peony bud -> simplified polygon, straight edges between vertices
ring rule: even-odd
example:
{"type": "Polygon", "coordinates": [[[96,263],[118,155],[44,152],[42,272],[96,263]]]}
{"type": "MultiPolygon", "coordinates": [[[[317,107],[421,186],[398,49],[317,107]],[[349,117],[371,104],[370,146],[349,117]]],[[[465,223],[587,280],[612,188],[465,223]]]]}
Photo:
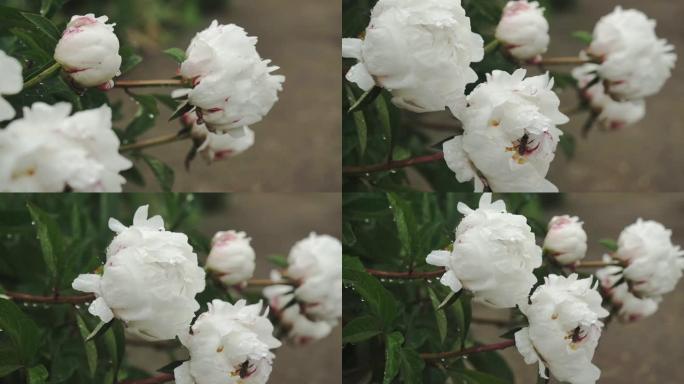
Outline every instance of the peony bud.
{"type": "Polygon", "coordinates": [[[104,16],[95,18],[93,14],[88,14],[84,16],[73,16],[55,50],[54,58],[63,68],[77,85],[85,88],[98,86],[104,89],[110,89],[114,84],[112,79],[120,74],[120,67],[122,59],[119,53],[119,41],[114,32],[114,24],[106,24],[108,17],[104,16]]]}
{"type": "Polygon", "coordinates": [[[212,242],[212,247],[206,262],[206,269],[218,276],[222,283],[229,285],[233,285],[245,282],[252,277],[255,267],[255,250],[250,246],[251,238],[247,237],[245,232],[238,232],[231,230],[230,231],[218,232],[214,235],[212,242]]]}
{"type": "Polygon", "coordinates": [[[447,270],[439,281],[456,292],[464,288],[472,292],[475,300],[497,308],[510,308],[527,301],[528,294],[537,280],[532,271],[541,265],[541,248],[536,245],[534,236],[524,216],[507,213],[504,201],[491,202],[492,194],[486,193],[481,196],[478,209],[474,210],[462,203],[458,204],[458,210],[465,216],[456,229],[456,237],[452,251],[433,251],[425,258],[428,264],[443,267],[447,270]]]}
{"type": "Polygon", "coordinates": [[[564,265],[570,265],[582,259],[586,256],[587,244],[587,236],[582,227],[583,223],[576,217],[571,217],[567,215],[561,216],[554,216],[548,224],[548,231],[544,241],[543,248],[560,263],[564,265]]]}
{"type": "Polygon", "coordinates": [[[544,378],[548,378],[545,372],[547,367],[558,381],[573,384],[594,384],[600,376],[601,370],[591,362],[600,337],[603,325],[599,319],[609,315],[608,311],[601,307],[602,299],[595,286],[591,286],[592,278],[578,279],[577,273],[567,277],[552,275],[545,277],[545,283],[536,288],[530,299],[530,304],[521,302],[520,309],[527,318],[529,325],[515,333],[515,345],[527,364],[538,363],[539,375],[544,378]]]}
{"type": "Polygon", "coordinates": [[[15,111],[11,105],[1,96],[3,95],[11,95],[19,93],[22,89],[23,85],[22,71],[22,67],[19,61],[7,55],[0,49],[0,72],[2,75],[0,78],[0,121],[10,120],[16,115],[15,111]]]}
{"type": "Polygon", "coordinates": [[[268,308],[262,313],[262,303],[247,305],[245,300],[240,300],[233,304],[215,299],[208,306],[208,310],[200,315],[193,324],[190,332],[185,332],[179,336],[181,342],[189,351],[190,359],[174,369],[174,379],[177,384],[215,384],[219,383],[234,384],[263,384],[267,382],[272,370],[272,364],[275,356],[270,350],[282,345],[272,334],[274,329],[267,317],[268,308]]]}
{"type": "Polygon", "coordinates": [[[190,104],[196,107],[198,114],[211,131],[227,132],[236,137],[245,136],[245,128],[249,125],[261,121],[278,99],[278,94],[286,77],[270,74],[279,68],[269,65],[271,60],[263,60],[256,49],[257,38],[248,36],[242,28],[233,24],[219,25],[217,21],[213,21],[209,28],[197,34],[186,51],[187,58],[181,65],[180,74],[186,79],[192,82],[193,88],[187,92],[190,104]]]}
{"type": "Polygon", "coordinates": [[[550,41],[549,32],[549,26],[548,22],[544,16],[544,9],[540,7],[537,1],[529,3],[525,0],[520,0],[516,1],[509,1],[503,11],[502,17],[496,29],[495,36],[497,40],[501,42],[511,55],[516,58],[522,60],[540,59],[542,54],[546,52],[550,41]]]}
{"type": "Polygon", "coordinates": [[[94,293],[97,298],[88,308],[90,313],[97,316],[105,323],[116,317],[125,323],[128,330],[150,340],[167,340],[186,333],[199,306],[194,296],[205,289],[205,272],[197,265],[197,258],[185,234],[165,231],[162,217],[156,216],[148,219],[148,206],[144,205],[136,211],[133,220],[133,225],[126,227],[114,218],[109,219],[109,227],[117,234],[107,249],[102,275],[94,274],[81,274],[73,281],[72,286],[76,290],[94,293]]]}

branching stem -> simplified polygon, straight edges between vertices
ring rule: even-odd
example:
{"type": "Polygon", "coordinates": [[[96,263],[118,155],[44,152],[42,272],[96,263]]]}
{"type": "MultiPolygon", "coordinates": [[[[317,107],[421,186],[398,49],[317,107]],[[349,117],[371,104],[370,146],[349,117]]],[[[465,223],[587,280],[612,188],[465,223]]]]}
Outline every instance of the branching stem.
{"type": "Polygon", "coordinates": [[[439,277],[445,273],[445,269],[440,269],[435,271],[419,272],[415,271],[409,272],[397,272],[385,271],[373,269],[366,269],[366,272],[374,276],[382,278],[399,279],[426,279],[439,277]]]}
{"type": "Polygon", "coordinates": [[[161,80],[121,80],[115,81],[114,88],[129,88],[152,87],[177,86],[183,86],[184,84],[183,80],[177,79],[163,79],[161,80]]]}
{"type": "Polygon", "coordinates": [[[545,66],[554,65],[579,65],[589,63],[593,61],[587,59],[583,59],[579,57],[553,57],[549,58],[544,58],[540,61],[532,64],[545,66]]]}
{"type": "Polygon", "coordinates": [[[61,65],[56,62],[55,63],[31,79],[26,82],[23,86],[23,91],[30,88],[45,80],[45,79],[49,77],[61,68],[61,65]]]}
{"type": "Polygon", "coordinates": [[[10,291],[5,291],[4,294],[12,300],[17,302],[32,303],[55,304],[83,304],[95,300],[95,296],[93,294],[89,294],[72,296],[61,296],[57,295],[47,296],[42,296],[29,294],[10,291]]]}

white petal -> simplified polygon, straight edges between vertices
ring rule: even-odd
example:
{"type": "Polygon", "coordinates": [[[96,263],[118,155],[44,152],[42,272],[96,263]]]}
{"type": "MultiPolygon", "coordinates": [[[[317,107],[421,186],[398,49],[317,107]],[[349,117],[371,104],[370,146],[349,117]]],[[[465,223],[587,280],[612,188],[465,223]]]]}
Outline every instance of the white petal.
{"type": "Polygon", "coordinates": [[[108,225],[109,229],[117,233],[120,233],[124,231],[127,227],[124,225],[119,221],[113,218],[109,218],[108,225]]]}
{"type": "Polygon", "coordinates": [[[100,294],[100,286],[101,276],[96,274],[80,274],[72,283],[72,288],[79,291],[86,292],[95,293],[100,294]]]}
{"type": "Polygon", "coordinates": [[[134,225],[141,225],[147,221],[149,205],[143,205],[137,209],[134,215],[133,222],[134,225]]]}
{"type": "Polygon", "coordinates": [[[114,315],[110,308],[107,305],[104,299],[100,297],[91,303],[88,309],[90,313],[100,318],[104,322],[106,323],[110,321],[114,318],[114,315]]]}
{"type": "Polygon", "coordinates": [[[186,97],[191,91],[193,89],[187,88],[180,88],[182,89],[177,89],[173,91],[172,90],[171,97],[175,99],[182,98],[186,97]]]}
{"type": "Polygon", "coordinates": [[[15,117],[16,113],[14,109],[9,102],[7,102],[4,98],[0,97],[0,121],[10,120],[11,119],[15,117]]]}
{"type": "Polygon", "coordinates": [[[366,68],[363,63],[359,63],[350,68],[346,75],[346,79],[351,82],[356,83],[360,88],[364,90],[368,90],[375,86],[375,82],[373,78],[366,68]]]}
{"type": "Polygon", "coordinates": [[[347,58],[354,58],[360,60],[362,59],[362,40],[355,38],[342,38],[342,57],[347,58]]]}
{"type": "Polygon", "coordinates": [[[195,381],[192,377],[190,371],[190,363],[191,362],[187,361],[182,364],[174,369],[174,380],[176,384],[195,384],[195,381]]]}
{"type": "Polygon", "coordinates": [[[447,271],[440,279],[440,283],[451,288],[453,292],[457,292],[461,290],[462,288],[462,284],[453,271],[447,271]]]}
{"type": "Polygon", "coordinates": [[[445,266],[449,265],[449,261],[451,253],[448,251],[441,250],[437,250],[431,252],[426,258],[426,263],[437,266],[445,266]]]}

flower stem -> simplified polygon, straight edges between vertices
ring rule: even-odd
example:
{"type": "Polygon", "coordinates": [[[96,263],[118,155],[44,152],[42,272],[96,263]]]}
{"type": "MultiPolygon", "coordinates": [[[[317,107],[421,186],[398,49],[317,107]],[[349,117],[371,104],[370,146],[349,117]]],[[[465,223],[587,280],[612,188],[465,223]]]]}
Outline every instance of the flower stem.
{"type": "Polygon", "coordinates": [[[408,167],[415,165],[440,161],[444,158],[444,152],[439,152],[434,154],[398,161],[393,161],[370,165],[353,166],[343,167],[343,174],[362,174],[376,172],[390,171],[390,170],[408,167]]]}
{"type": "Polygon", "coordinates": [[[25,90],[30,88],[41,82],[52,75],[54,72],[58,71],[61,67],[60,63],[55,62],[55,63],[34,77],[30,79],[24,83],[23,88],[25,90]]]}
{"type": "Polygon", "coordinates": [[[115,81],[114,88],[124,88],[147,87],[170,86],[177,86],[185,84],[182,80],[178,79],[164,79],[162,80],[123,80],[115,81]]]}
{"type": "Polygon", "coordinates": [[[591,60],[585,59],[578,57],[553,57],[551,58],[544,58],[540,61],[533,64],[538,65],[547,66],[552,65],[579,65],[589,63],[591,62],[591,60]]]}
{"type": "Polygon", "coordinates": [[[120,152],[137,150],[171,143],[184,140],[190,138],[190,134],[185,133],[183,134],[173,134],[161,136],[145,140],[143,140],[130,144],[120,146],[120,152]]]}
{"type": "Polygon", "coordinates": [[[573,268],[600,268],[610,266],[621,266],[621,263],[617,262],[613,262],[593,261],[582,261],[575,264],[573,268]]]}
{"type": "Polygon", "coordinates": [[[288,280],[282,280],[276,281],[269,279],[251,279],[247,281],[247,286],[250,287],[250,286],[257,287],[265,287],[275,285],[291,285],[295,284],[292,281],[288,280]]]}
{"type": "Polygon", "coordinates": [[[383,278],[400,279],[426,279],[439,277],[445,273],[445,269],[440,269],[435,271],[419,272],[415,271],[407,272],[395,272],[372,269],[367,268],[366,271],[369,274],[374,276],[383,278]]]}
{"type": "Polygon", "coordinates": [[[425,360],[436,360],[452,358],[458,357],[484,352],[499,350],[505,349],[515,345],[514,340],[507,340],[502,342],[491,344],[475,346],[470,348],[467,348],[456,351],[443,352],[431,353],[421,353],[420,357],[425,360]]]}
{"type": "Polygon", "coordinates": [[[95,296],[91,294],[72,296],[61,296],[57,295],[47,296],[41,296],[29,294],[10,291],[5,291],[3,294],[8,297],[13,301],[19,302],[30,303],[59,304],[83,304],[95,300],[95,296]]]}
{"type": "Polygon", "coordinates": [[[496,39],[493,40],[484,46],[484,50],[485,54],[488,54],[494,52],[499,46],[500,42],[496,39]]]}
{"type": "Polygon", "coordinates": [[[162,373],[155,376],[149,378],[143,379],[134,379],[123,381],[118,384],[153,384],[164,383],[169,382],[174,380],[173,374],[166,373],[162,373]]]}

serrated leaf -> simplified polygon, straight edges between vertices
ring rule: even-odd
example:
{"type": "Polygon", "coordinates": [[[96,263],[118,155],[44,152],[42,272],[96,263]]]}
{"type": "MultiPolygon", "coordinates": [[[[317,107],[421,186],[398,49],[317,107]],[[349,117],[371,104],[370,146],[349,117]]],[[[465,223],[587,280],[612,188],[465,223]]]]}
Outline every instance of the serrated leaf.
{"type": "Polygon", "coordinates": [[[355,344],[369,339],[381,333],[382,333],[382,327],[379,321],[373,316],[367,315],[359,317],[353,319],[344,326],[343,331],[343,343],[348,343],[355,344]]]}
{"type": "Polygon", "coordinates": [[[599,240],[601,241],[598,242],[610,251],[614,252],[618,250],[618,245],[616,241],[612,239],[607,238],[599,240]]]}
{"type": "Polygon", "coordinates": [[[76,318],[78,327],[82,338],[86,356],[89,371],[91,379],[94,377],[95,372],[97,368],[98,356],[97,347],[95,341],[86,339],[89,337],[90,332],[87,325],[83,319],[79,314],[76,314],[76,318]]]}
{"type": "Polygon", "coordinates": [[[347,112],[351,113],[362,110],[373,102],[382,92],[382,87],[375,86],[370,89],[366,91],[354,102],[350,101],[351,106],[347,112]]]}
{"type": "Polygon", "coordinates": [[[142,157],[152,171],[159,183],[163,191],[167,192],[171,191],[174,182],[175,176],[174,170],[169,166],[161,161],[151,156],[144,154],[142,157]]]}
{"type": "Polygon", "coordinates": [[[576,38],[584,43],[588,45],[592,43],[593,39],[593,37],[592,33],[585,31],[576,31],[572,33],[572,36],[576,38]]]}
{"type": "Polygon", "coordinates": [[[162,51],[176,61],[177,63],[181,63],[185,61],[187,58],[186,53],[182,49],[176,48],[169,48],[169,49],[162,51]]]}
{"type": "Polygon", "coordinates": [[[90,341],[100,336],[109,330],[109,329],[113,324],[115,320],[111,320],[111,321],[105,323],[104,321],[100,321],[90,334],[86,336],[86,341],[90,341]]]}
{"type": "Polygon", "coordinates": [[[429,295],[433,308],[438,332],[440,336],[440,340],[443,344],[447,334],[447,319],[443,309],[440,308],[440,302],[435,292],[429,287],[427,288],[429,295]]]}
{"type": "Polygon", "coordinates": [[[386,336],[385,345],[385,366],[383,378],[383,384],[390,384],[399,372],[401,356],[402,345],[404,341],[404,338],[402,334],[398,332],[394,332],[386,336]]]}

